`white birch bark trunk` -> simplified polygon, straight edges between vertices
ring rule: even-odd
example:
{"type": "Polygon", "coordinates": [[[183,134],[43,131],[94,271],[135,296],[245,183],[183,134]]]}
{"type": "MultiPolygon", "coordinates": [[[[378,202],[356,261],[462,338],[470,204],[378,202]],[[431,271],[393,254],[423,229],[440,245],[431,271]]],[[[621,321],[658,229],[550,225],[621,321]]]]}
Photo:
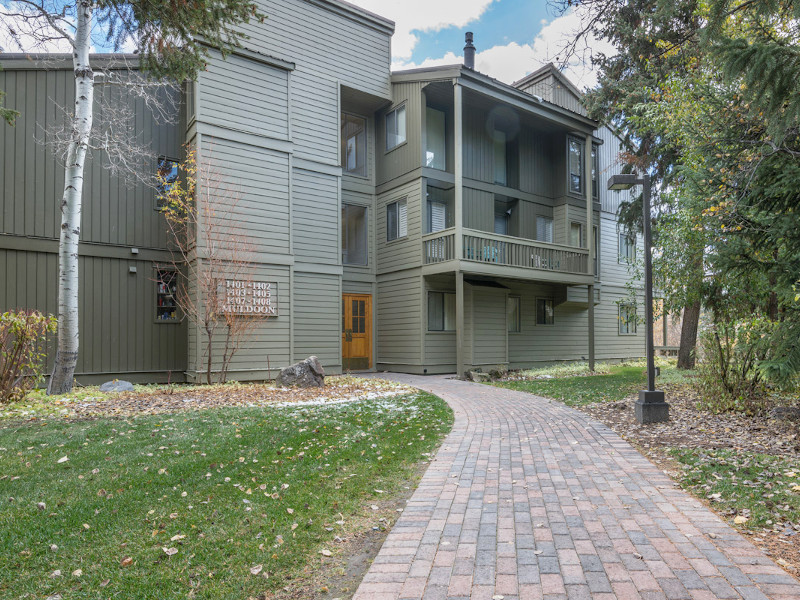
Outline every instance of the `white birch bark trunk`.
{"type": "Polygon", "coordinates": [[[48,394],[66,393],[71,390],[78,357],[79,341],[79,274],[78,251],[79,246],[85,159],[87,152],[93,117],[93,91],[94,77],[89,60],[93,11],[92,0],[80,0],[77,4],[77,19],[73,58],[75,81],[75,111],[72,129],[72,137],[67,155],[64,190],[60,208],[62,213],[59,247],[58,318],[57,349],[54,366],[48,387],[48,394]]]}

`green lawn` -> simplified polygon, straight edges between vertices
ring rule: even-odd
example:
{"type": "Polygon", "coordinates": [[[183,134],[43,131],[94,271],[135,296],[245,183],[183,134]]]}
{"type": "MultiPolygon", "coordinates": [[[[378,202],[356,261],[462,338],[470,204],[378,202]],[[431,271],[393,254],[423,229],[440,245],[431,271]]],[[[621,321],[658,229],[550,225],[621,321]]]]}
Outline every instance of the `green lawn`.
{"type": "MultiPolygon", "coordinates": [[[[492,383],[498,386],[548,397],[561,401],[570,406],[582,405],[602,401],[619,401],[633,394],[647,384],[643,364],[631,365],[606,365],[602,367],[606,374],[560,377],[557,372],[548,379],[530,379],[503,381],[492,383]]],[[[529,371],[525,374],[534,377],[541,377],[548,374],[548,369],[537,371],[529,371]]]]}
{"type": "Polygon", "coordinates": [[[60,593],[62,598],[244,598],[299,583],[325,560],[321,551],[337,553],[334,537],[348,531],[371,510],[370,505],[392,495],[437,445],[452,424],[452,413],[442,400],[423,393],[336,405],[259,408],[233,408],[132,418],[65,422],[56,419],[0,427],[0,598],[43,598],[60,593]]]}
{"type": "Polygon", "coordinates": [[[709,499],[717,510],[732,519],[740,518],[734,524],[752,529],[771,528],[783,529],[782,523],[800,523],[800,459],[740,452],[726,450],[682,450],[674,449],[669,452],[683,467],[680,481],[682,486],[701,498],[709,499]]]}

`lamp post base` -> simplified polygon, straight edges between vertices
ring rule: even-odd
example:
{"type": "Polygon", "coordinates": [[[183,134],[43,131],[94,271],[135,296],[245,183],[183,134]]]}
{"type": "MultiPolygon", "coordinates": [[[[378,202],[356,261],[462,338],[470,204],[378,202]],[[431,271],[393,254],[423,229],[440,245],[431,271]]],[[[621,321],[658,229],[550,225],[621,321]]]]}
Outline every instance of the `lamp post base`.
{"type": "Polygon", "coordinates": [[[665,395],[663,391],[655,390],[657,391],[640,390],[639,397],[635,404],[635,413],[636,419],[639,423],[644,424],[663,422],[669,420],[669,405],[665,400],[665,395]]]}

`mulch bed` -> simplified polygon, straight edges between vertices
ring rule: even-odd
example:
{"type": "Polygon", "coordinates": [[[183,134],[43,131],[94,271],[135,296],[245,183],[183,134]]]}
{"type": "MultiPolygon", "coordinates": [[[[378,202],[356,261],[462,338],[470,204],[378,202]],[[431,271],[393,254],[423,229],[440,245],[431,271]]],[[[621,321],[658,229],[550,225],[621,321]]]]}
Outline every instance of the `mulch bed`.
{"type": "MultiPolygon", "coordinates": [[[[764,454],[791,458],[800,457],[800,423],[774,419],[766,415],[754,417],[729,413],[716,415],[697,408],[699,397],[696,391],[687,386],[663,386],[670,408],[670,422],[642,426],[636,422],[634,414],[635,397],[620,402],[598,403],[576,407],[609,427],[634,446],[674,479],[680,480],[682,466],[668,454],[669,448],[690,449],[729,450],[738,452],[764,454]]],[[[739,531],[796,577],[800,571],[800,532],[788,530],[777,531],[773,530],[751,531],[740,527],[739,531]]],[[[701,498],[713,511],[717,508],[705,498],[701,498]]]]}

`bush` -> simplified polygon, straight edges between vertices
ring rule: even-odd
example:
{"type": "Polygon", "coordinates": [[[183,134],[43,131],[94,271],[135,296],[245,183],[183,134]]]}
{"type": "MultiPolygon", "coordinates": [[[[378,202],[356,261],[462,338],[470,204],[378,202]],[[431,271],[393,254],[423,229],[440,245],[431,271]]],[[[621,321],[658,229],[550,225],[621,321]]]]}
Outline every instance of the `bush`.
{"type": "Polygon", "coordinates": [[[18,312],[11,311],[0,314],[0,404],[20,400],[25,397],[28,391],[42,380],[43,373],[46,335],[56,331],[56,317],[36,311],[23,310],[18,312]]]}
{"type": "Polygon", "coordinates": [[[762,317],[754,317],[747,320],[738,320],[716,323],[705,328],[701,335],[702,360],[698,371],[702,396],[701,407],[714,412],[727,412],[731,411],[755,414],[762,412],[769,406],[769,387],[760,364],[771,358],[773,347],[771,342],[776,323],[762,317]]]}

